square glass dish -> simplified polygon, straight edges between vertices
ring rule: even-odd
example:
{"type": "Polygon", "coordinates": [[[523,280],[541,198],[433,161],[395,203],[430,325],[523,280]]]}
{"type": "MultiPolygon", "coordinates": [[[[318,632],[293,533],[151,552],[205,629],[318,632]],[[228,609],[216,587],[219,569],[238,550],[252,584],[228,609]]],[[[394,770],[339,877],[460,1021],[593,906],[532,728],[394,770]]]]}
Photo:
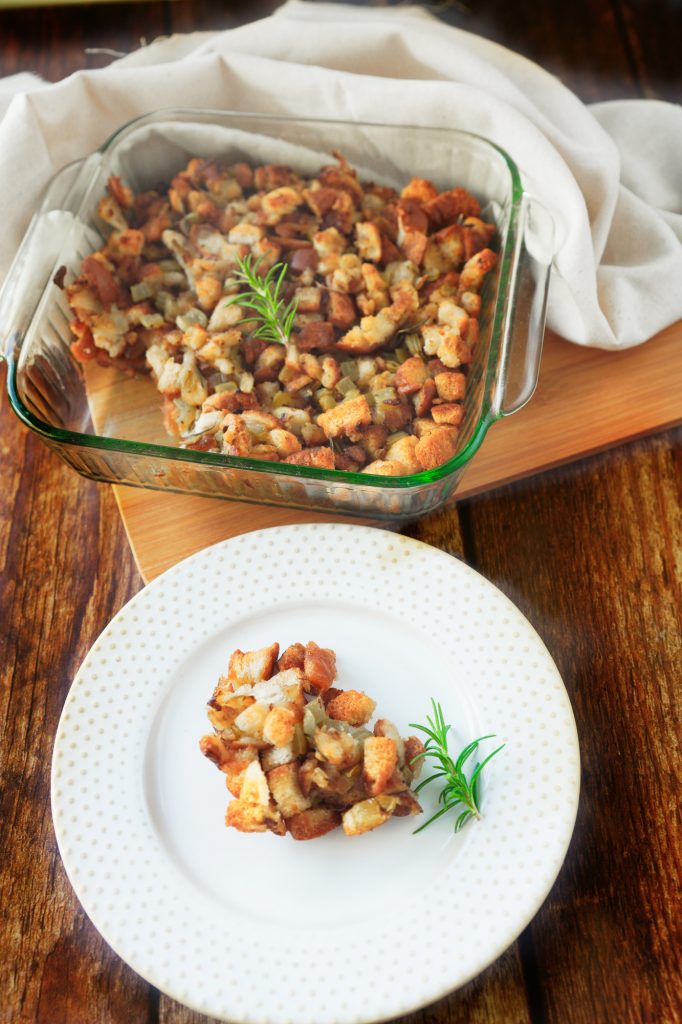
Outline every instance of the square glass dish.
{"type": "Polygon", "coordinates": [[[8,363],[7,388],[13,411],[73,468],[94,480],[228,499],[395,520],[413,517],[434,510],[447,499],[494,421],[520,408],[531,397],[537,381],[552,253],[552,223],[545,210],[525,193],[517,166],[505,152],[485,139],[455,130],[299,119],[230,112],[176,109],[156,112],[125,125],[91,156],[66,167],[53,179],[29,227],[0,294],[1,353],[8,363]],[[168,181],[195,156],[230,164],[240,160],[286,164],[309,176],[327,163],[333,150],[340,151],[363,178],[400,189],[414,176],[431,179],[439,190],[461,186],[480,200],[483,218],[495,223],[498,260],[483,289],[479,339],[471,364],[457,451],[447,463],[424,472],[388,477],[249,459],[175,447],[163,430],[158,393],[149,377],[129,378],[113,368],[81,367],[71,354],[70,312],[64,292],[52,280],[63,265],[70,280],[78,274],[82,258],[102,245],[107,232],[96,211],[110,175],[119,176],[137,192],[168,181]]]}

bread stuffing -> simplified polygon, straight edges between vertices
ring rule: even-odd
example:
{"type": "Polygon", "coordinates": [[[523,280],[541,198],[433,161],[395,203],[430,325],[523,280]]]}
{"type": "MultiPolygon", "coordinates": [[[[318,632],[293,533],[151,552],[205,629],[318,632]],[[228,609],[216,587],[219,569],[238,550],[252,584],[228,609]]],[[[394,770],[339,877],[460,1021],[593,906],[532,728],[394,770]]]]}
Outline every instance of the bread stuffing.
{"type": "Polygon", "coordinates": [[[227,806],[225,824],[242,832],[268,832],[301,840],[316,839],[341,826],[347,836],[357,836],[383,825],[392,817],[416,815],[422,810],[410,787],[420,771],[424,746],[415,735],[402,739],[393,723],[381,718],[370,724],[376,709],[375,701],[361,690],[337,688],[336,652],[311,642],[290,644],[281,654],[277,642],[255,651],[236,650],[230,657],[227,674],[218,681],[208,705],[208,715],[213,731],[200,739],[200,751],[226,775],[226,786],[233,798],[227,806]]]}
{"type": "Polygon", "coordinates": [[[421,473],[449,461],[457,450],[470,371],[478,340],[482,288],[497,263],[494,225],[484,220],[478,199],[458,186],[441,191],[430,181],[413,177],[401,190],[366,180],[338,153],[334,162],[307,176],[286,165],[229,164],[194,157],[166,186],[136,193],[118,177],[111,177],[98,211],[107,242],[83,259],[78,276],[64,285],[72,316],[73,354],[81,361],[92,360],[133,373],[149,373],[159,392],[166,431],[180,447],[235,458],[282,463],[306,472],[322,470],[395,477],[421,473]],[[264,336],[240,272],[246,263],[261,280],[272,270],[280,280],[279,298],[290,315],[280,336],[264,336]]]}

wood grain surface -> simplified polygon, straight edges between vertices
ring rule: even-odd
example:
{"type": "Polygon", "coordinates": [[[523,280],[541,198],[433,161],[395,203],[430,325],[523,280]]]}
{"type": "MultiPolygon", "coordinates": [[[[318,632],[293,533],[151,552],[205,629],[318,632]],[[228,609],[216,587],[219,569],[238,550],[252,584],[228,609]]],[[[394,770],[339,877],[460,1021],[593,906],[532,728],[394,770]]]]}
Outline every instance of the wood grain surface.
{"type": "MultiPolygon", "coordinates": [[[[583,763],[582,796],[575,835],[563,870],[540,912],[504,956],[460,992],[406,1019],[414,1024],[676,1024],[682,1019],[680,777],[680,627],[682,559],[682,430],[677,428],[473,498],[413,525],[407,533],[468,560],[512,598],[537,629],[561,670],[576,713],[583,763]]],[[[56,849],[49,808],[50,757],[57,722],[71,679],[91,644],[116,611],[142,586],[109,488],[81,479],[22,428],[9,409],[3,390],[0,394],[0,707],[3,726],[0,744],[0,1024],[206,1024],[207,1020],[149,987],[107,947],[84,915],[69,885],[56,849]]],[[[561,76],[584,100],[653,95],[679,101],[680,5],[675,1],[585,0],[569,5],[556,0],[482,1],[471,6],[439,5],[443,18],[519,50],[561,76]]],[[[127,51],[160,33],[233,25],[266,13],[274,3],[243,4],[179,0],[175,2],[74,8],[0,12],[0,74],[32,69],[54,80],[78,68],[100,66],[109,57],[85,52],[86,46],[127,51]]]]}

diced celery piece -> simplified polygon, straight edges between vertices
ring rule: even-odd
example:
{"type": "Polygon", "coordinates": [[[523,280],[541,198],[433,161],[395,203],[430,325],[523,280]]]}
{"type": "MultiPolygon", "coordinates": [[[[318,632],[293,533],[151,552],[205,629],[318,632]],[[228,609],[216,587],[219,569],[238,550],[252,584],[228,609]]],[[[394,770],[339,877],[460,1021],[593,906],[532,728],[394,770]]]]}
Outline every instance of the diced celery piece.
{"type": "Polygon", "coordinates": [[[348,378],[352,381],[357,382],[358,379],[359,369],[357,361],[353,360],[347,360],[340,363],[340,369],[344,378],[348,378]]]}
{"type": "Polygon", "coordinates": [[[337,402],[333,393],[327,389],[322,389],[316,393],[316,399],[321,408],[325,411],[328,411],[336,406],[337,402]]]}
{"type": "Polygon", "coordinates": [[[357,389],[354,381],[345,375],[339,381],[336,385],[336,391],[345,396],[351,391],[357,391],[357,389]]]}
{"type": "Polygon", "coordinates": [[[186,331],[191,327],[197,325],[202,327],[206,327],[208,320],[206,314],[201,310],[195,307],[192,307],[176,317],[176,324],[179,329],[186,331]]]}
{"type": "Polygon", "coordinates": [[[405,344],[410,354],[414,356],[416,355],[420,356],[423,355],[423,345],[421,337],[417,334],[408,334],[405,340],[405,344]]]}
{"type": "Polygon", "coordinates": [[[279,391],[272,399],[272,408],[275,409],[292,405],[290,400],[292,396],[283,391],[279,391]]]}
{"type": "Polygon", "coordinates": [[[140,322],[143,328],[148,329],[153,329],[162,327],[165,322],[164,317],[158,313],[152,314],[145,314],[140,317],[140,322]]]}
{"type": "Polygon", "coordinates": [[[144,281],[131,285],[130,291],[133,301],[137,303],[142,301],[152,296],[153,292],[148,283],[144,281]]]}

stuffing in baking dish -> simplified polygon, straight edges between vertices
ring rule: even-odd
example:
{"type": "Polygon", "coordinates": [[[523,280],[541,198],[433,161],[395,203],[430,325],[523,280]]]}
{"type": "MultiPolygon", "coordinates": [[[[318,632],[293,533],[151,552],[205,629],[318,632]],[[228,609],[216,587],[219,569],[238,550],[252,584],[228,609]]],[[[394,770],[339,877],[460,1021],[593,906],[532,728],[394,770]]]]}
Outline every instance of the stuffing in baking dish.
{"type": "Polygon", "coordinates": [[[118,178],[112,176],[98,213],[110,230],[105,246],[83,259],[80,275],[65,287],[73,317],[74,355],[137,372],[150,372],[161,395],[166,430],[182,446],[196,450],[324,469],[397,476],[433,469],[455,455],[472,353],[477,343],[482,284],[498,260],[491,246],[496,227],[482,220],[478,200],[459,187],[440,193],[430,181],[414,177],[401,191],[362,180],[338,153],[336,162],[309,178],[284,165],[219,164],[193,158],[166,188],[136,194],[118,178]],[[274,330],[253,306],[254,287],[272,301],[274,330]]]}
{"type": "Polygon", "coordinates": [[[418,814],[422,810],[410,786],[421,768],[421,760],[413,760],[425,750],[418,737],[401,738],[394,724],[378,718],[371,732],[367,725],[375,713],[375,702],[362,691],[336,689],[336,652],[311,642],[291,644],[280,656],[278,642],[255,651],[233,652],[226,676],[220,679],[209,702],[208,715],[214,731],[200,739],[200,750],[226,774],[227,787],[234,798],[227,806],[226,824],[242,832],[271,832],[301,840],[319,838],[340,825],[348,836],[363,834],[387,822],[392,817],[418,814]]]}

